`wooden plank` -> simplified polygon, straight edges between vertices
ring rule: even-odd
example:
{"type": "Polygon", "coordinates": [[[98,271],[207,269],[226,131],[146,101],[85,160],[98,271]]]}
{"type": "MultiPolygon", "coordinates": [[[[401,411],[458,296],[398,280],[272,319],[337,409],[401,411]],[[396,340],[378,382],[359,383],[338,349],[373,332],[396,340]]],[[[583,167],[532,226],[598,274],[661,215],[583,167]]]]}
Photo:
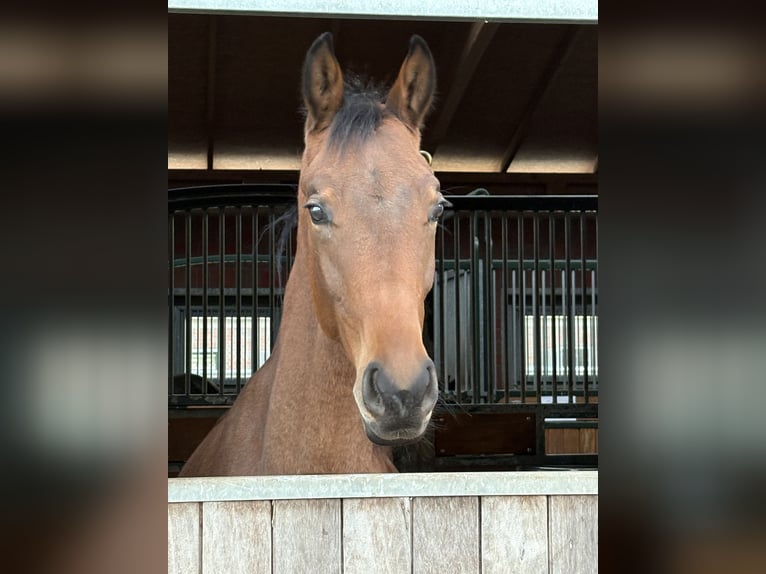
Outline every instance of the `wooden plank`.
{"type": "Polygon", "coordinates": [[[549,496],[550,574],[568,574],[574,572],[585,574],[598,572],[598,498],[594,496],[549,496]]]}
{"type": "Polygon", "coordinates": [[[548,529],[547,496],[511,497],[481,497],[481,528],[482,574],[494,574],[535,573],[548,574],[548,529]]]}
{"type": "Polygon", "coordinates": [[[203,574],[214,574],[224,570],[228,573],[271,574],[271,503],[267,501],[239,501],[237,502],[207,502],[203,504],[202,569],[203,574]]]}
{"type": "Polygon", "coordinates": [[[597,441],[598,429],[579,429],[579,453],[594,454],[598,453],[597,441]]]}
{"type": "Polygon", "coordinates": [[[168,574],[192,574],[200,572],[200,503],[178,503],[168,505],[168,574]]]}
{"type": "Polygon", "coordinates": [[[343,499],[343,574],[369,574],[374,569],[375,574],[410,574],[412,561],[411,550],[411,498],[371,498],[367,499],[343,499]]]}
{"type": "Polygon", "coordinates": [[[414,499],[412,503],[413,533],[412,553],[413,557],[412,574],[442,572],[456,574],[480,572],[479,537],[479,497],[424,497],[414,499]]]}
{"type": "Polygon", "coordinates": [[[330,574],[342,572],[341,547],[341,499],[299,499],[297,500],[275,500],[273,516],[273,556],[274,572],[318,572],[330,574]]]}

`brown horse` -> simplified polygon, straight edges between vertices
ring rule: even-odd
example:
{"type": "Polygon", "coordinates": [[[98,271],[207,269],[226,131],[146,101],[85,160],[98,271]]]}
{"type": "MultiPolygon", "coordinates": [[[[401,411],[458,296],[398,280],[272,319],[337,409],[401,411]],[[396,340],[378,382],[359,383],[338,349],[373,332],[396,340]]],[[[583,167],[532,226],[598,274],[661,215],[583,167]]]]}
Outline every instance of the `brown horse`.
{"type": "Polygon", "coordinates": [[[419,439],[429,422],[438,394],[437,374],[422,342],[425,297],[434,283],[435,228],[446,204],[436,179],[420,151],[420,130],[435,90],[435,64],[425,40],[414,35],[397,78],[385,98],[361,86],[346,82],[334,53],[331,33],[318,37],[307,53],[303,71],[302,90],[307,112],[298,197],[297,251],[285,292],[283,319],[271,358],[256,372],[229,412],[217,423],[186,464],[180,476],[396,472],[390,447],[419,439]]]}

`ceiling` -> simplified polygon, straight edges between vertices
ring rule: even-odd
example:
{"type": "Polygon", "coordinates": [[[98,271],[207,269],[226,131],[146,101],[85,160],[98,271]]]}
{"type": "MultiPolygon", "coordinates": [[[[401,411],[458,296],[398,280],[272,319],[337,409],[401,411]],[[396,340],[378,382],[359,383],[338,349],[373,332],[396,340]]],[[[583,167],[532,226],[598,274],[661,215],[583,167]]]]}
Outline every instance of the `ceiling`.
{"type": "Polygon", "coordinates": [[[343,67],[390,85],[407,51],[409,38],[415,32],[425,38],[437,63],[438,96],[423,133],[423,148],[433,154],[435,171],[511,176],[519,174],[583,174],[593,176],[597,169],[597,26],[588,24],[381,20],[173,13],[168,16],[168,80],[169,84],[168,163],[170,177],[181,174],[268,173],[297,173],[302,145],[302,121],[299,82],[303,58],[312,41],[325,30],[333,32],[336,54],[343,67]]]}

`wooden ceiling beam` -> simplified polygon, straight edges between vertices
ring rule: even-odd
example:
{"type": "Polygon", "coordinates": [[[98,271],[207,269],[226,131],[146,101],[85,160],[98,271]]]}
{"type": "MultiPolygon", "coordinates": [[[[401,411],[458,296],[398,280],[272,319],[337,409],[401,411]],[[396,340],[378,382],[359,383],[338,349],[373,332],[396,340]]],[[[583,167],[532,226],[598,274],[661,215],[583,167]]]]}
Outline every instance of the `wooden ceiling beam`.
{"type": "Polygon", "coordinates": [[[433,156],[444,139],[459,106],[485,52],[500,25],[492,22],[479,21],[472,24],[460,55],[451,87],[444,101],[439,107],[440,110],[432,129],[428,131],[426,144],[433,156]]]}
{"type": "Polygon", "coordinates": [[[539,105],[558,74],[561,70],[571,51],[580,32],[581,28],[578,26],[567,29],[556,47],[552,55],[528,101],[520,120],[501,158],[499,165],[499,172],[506,172],[528,134],[531,122],[539,105]]]}

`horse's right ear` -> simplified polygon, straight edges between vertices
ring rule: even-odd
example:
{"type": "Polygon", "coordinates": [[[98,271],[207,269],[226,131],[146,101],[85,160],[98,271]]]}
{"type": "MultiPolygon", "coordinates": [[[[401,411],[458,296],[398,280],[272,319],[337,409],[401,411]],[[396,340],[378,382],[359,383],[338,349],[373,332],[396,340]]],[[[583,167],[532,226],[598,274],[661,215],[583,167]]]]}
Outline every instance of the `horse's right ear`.
{"type": "Polygon", "coordinates": [[[334,54],[332,33],[326,32],[316,39],[307,53],[303,68],[303,98],[308,112],[305,129],[306,133],[325,129],[331,122],[335,114],[341,106],[343,98],[343,79],[340,66],[334,54]]]}

